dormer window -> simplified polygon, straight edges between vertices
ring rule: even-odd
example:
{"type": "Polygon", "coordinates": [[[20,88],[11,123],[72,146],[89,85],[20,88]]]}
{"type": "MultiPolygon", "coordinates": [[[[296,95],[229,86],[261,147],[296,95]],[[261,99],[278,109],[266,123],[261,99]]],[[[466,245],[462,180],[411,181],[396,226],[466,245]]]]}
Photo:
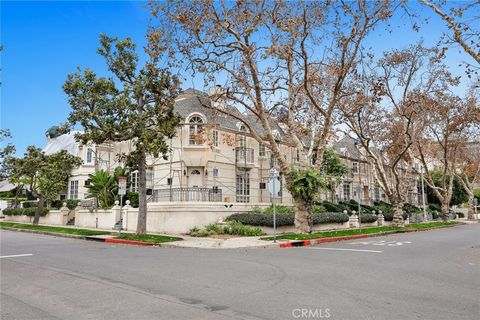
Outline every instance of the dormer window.
{"type": "Polygon", "coordinates": [[[203,126],[204,122],[202,118],[199,116],[192,116],[189,121],[189,144],[192,145],[199,145],[203,144],[204,140],[203,133],[203,126]]]}

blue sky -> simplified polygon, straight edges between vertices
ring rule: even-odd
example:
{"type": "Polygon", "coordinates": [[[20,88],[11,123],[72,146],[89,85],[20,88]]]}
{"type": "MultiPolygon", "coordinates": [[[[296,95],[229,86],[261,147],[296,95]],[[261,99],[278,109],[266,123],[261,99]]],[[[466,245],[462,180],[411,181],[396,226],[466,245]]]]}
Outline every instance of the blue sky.
{"type": "MultiPolygon", "coordinates": [[[[145,34],[149,17],[144,1],[105,1],[52,2],[1,1],[1,43],[4,47],[1,57],[2,76],[0,121],[1,127],[10,129],[13,136],[11,140],[17,147],[17,155],[22,155],[27,145],[45,146],[46,140],[44,133],[49,127],[65,121],[70,110],[62,86],[68,73],[74,72],[77,66],[90,68],[100,75],[105,75],[105,67],[102,60],[96,53],[99,33],[104,33],[122,38],[129,36],[136,42],[139,48],[145,44],[145,34]]],[[[394,48],[401,48],[423,37],[427,45],[436,43],[444,26],[438,19],[433,18],[420,34],[413,32],[409,26],[401,23],[406,17],[397,16],[392,22],[393,30],[390,35],[383,30],[379,30],[369,38],[369,45],[373,46],[377,52],[394,48]]],[[[462,72],[456,65],[466,57],[454,49],[448,59],[455,71],[462,72]]],[[[191,87],[195,81],[186,81],[183,87],[191,87]]]]}

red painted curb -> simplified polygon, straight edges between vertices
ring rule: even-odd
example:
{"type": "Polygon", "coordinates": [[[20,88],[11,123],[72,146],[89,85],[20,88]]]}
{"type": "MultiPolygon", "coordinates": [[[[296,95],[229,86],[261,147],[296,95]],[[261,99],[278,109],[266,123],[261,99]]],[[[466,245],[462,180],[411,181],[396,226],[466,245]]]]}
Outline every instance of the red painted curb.
{"type": "Polygon", "coordinates": [[[105,242],[112,243],[117,243],[134,245],[147,246],[151,246],[156,244],[152,243],[144,242],[141,241],[129,240],[113,238],[109,238],[105,239],[105,242]]]}
{"type": "Polygon", "coordinates": [[[344,240],[349,240],[353,239],[366,238],[368,237],[368,234],[364,234],[360,235],[341,236],[337,237],[330,237],[314,239],[302,241],[294,241],[285,243],[281,243],[278,245],[282,248],[293,247],[298,247],[309,246],[320,243],[332,242],[344,240]]]}

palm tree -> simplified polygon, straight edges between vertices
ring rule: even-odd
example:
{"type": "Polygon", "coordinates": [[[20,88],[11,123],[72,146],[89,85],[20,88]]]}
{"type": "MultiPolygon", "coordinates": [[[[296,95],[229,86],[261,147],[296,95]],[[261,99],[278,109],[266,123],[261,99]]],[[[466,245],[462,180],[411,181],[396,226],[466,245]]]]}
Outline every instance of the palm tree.
{"type": "Polygon", "coordinates": [[[118,189],[118,180],[115,175],[111,175],[111,174],[104,170],[99,170],[93,174],[89,174],[90,184],[86,187],[88,190],[87,198],[96,198],[101,208],[104,209],[111,207],[113,205],[117,189],[118,189]]]}

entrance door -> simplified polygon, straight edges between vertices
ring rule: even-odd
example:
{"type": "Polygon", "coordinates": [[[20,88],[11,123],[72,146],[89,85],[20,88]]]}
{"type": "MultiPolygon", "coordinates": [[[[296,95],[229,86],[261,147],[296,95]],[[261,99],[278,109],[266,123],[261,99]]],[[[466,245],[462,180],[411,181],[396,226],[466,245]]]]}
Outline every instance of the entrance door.
{"type": "Polygon", "coordinates": [[[203,168],[201,167],[189,167],[188,170],[188,186],[189,188],[198,187],[203,187],[203,168]]]}
{"type": "Polygon", "coordinates": [[[369,202],[369,190],[368,186],[364,186],[363,193],[364,202],[367,203],[369,202]]]}

